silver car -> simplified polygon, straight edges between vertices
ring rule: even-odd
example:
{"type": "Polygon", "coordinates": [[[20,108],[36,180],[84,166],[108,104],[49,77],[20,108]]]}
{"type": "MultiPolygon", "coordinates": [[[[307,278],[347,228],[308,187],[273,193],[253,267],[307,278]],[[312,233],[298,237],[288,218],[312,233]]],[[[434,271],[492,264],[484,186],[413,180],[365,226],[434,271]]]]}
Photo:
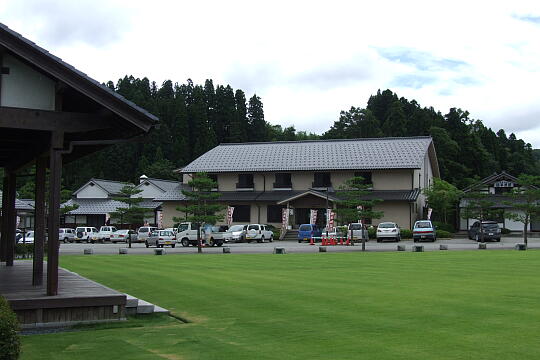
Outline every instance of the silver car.
{"type": "Polygon", "coordinates": [[[60,228],[59,231],[59,240],[65,243],[70,242],[70,243],[74,241],[75,237],[75,230],[71,228],[60,228]]]}
{"type": "Polygon", "coordinates": [[[169,230],[153,230],[150,234],[145,241],[145,244],[148,249],[149,246],[164,247],[166,244],[174,248],[176,244],[176,240],[175,236],[173,232],[169,230]]]}
{"type": "Polygon", "coordinates": [[[247,225],[232,225],[223,236],[224,241],[227,242],[244,242],[246,233],[247,225]]]}
{"type": "Polygon", "coordinates": [[[383,222],[378,225],[376,233],[377,242],[381,242],[385,240],[389,240],[400,241],[401,239],[400,228],[396,223],[392,222],[383,222]]]}

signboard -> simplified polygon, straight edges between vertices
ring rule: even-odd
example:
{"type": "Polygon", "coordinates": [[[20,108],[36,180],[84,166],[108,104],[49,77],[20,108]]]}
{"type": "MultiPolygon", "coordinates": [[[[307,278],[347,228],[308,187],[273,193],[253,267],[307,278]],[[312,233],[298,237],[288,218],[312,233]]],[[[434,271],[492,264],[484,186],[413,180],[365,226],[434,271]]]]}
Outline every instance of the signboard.
{"type": "Polygon", "coordinates": [[[316,224],[317,216],[317,210],[311,209],[310,212],[310,224],[314,225],[316,224]]]}
{"type": "Polygon", "coordinates": [[[157,211],[157,225],[159,229],[163,228],[163,215],[162,211],[157,211]]]}
{"type": "Polygon", "coordinates": [[[494,187],[500,187],[509,188],[514,187],[514,183],[510,181],[502,180],[494,183],[494,187]]]}
{"type": "Polygon", "coordinates": [[[227,225],[231,226],[233,219],[234,207],[229,206],[227,209],[227,225]]]}

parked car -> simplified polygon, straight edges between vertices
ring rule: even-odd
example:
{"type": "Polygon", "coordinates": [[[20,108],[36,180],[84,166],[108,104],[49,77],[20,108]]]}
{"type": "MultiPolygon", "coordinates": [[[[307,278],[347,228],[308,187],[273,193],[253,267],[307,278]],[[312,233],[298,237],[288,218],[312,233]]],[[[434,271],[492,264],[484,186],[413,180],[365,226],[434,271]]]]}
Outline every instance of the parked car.
{"type": "Polygon", "coordinates": [[[70,243],[74,241],[75,237],[75,230],[70,228],[60,228],[59,231],[59,240],[64,242],[65,243],[70,242],[70,243]]]}
{"type": "Polygon", "coordinates": [[[341,232],[337,227],[331,227],[327,229],[326,227],[322,229],[322,235],[323,237],[326,236],[333,238],[345,237],[346,235],[341,232]]]}
{"type": "Polygon", "coordinates": [[[318,227],[316,225],[310,224],[302,224],[299,226],[298,235],[298,243],[300,243],[304,241],[308,242],[313,238],[320,238],[322,234],[322,230],[318,227]]]}
{"type": "Polygon", "coordinates": [[[350,223],[348,227],[348,232],[347,236],[350,236],[352,230],[352,239],[353,241],[358,240],[362,240],[364,237],[366,242],[367,241],[369,240],[368,232],[361,223],[350,223]]]}
{"type": "Polygon", "coordinates": [[[493,221],[484,221],[480,224],[480,221],[476,221],[470,228],[468,232],[469,239],[478,241],[476,242],[482,241],[482,232],[483,234],[483,240],[490,240],[500,242],[501,238],[501,230],[497,222],[493,221]],[[480,225],[482,225],[482,229],[481,230],[480,225]]]}
{"type": "Polygon", "coordinates": [[[420,220],[416,221],[413,227],[413,242],[422,241],[431,241],[436,242],[436,229],[430,220],[420,220]]]}
{"type": "Polygon", "coordinates": [[[381,242],[387,240],[401,241],[401,235],[399,226],[393,222],[381,222],[377,227],[376,235],[377,239],[377,242],[381,242]]]}
{"type": "Polygon", "coordinates": [[[150,234],[145,240],[145,244],[148,249],[149,246],[164,247],[166,244],[174,248],[176,244],[176,240],[175,236],[172,231],[166,230],[153,230],[150,234]]]}
{"type": "Polygon", "coordinates": [[[99,237],[101,242],[108,241],[110,241],[112,234],[117,231],[117,228],[113,226],[101,226],[99,231],[98,236],[99,237]]]}
{"type": "Polygon", "coordinates": [[[99,231],[94,227],[77,227],[75,231],[75,236],[74,241],[78,243],[82,241],[84,241],[88,243],[93,243],[98,240],[99,240],[98,233],[99,231]]]}
{"type": "Polygon", "coordinates": [[[223,225],[219,226],[214,226],[206,227],[204,231],[204,238],[206,243],[211,246],[222,246],[225,241],[224,237],[228,229],[228,225],[223,225]]]}
{"type": "Polygon", "coordinates": [[[247,242],[256,241],[259,243],[264,242],[267,240],[272,243],[273,239],[273,233],[266,225],[256,224],[251,224],[247,226],[246,237],[247,242]]]}
{"type": "Polygon", "coordinates": [[[227,231],[224,235],[224,241],[227,242],[242,242],[246,241],[246,234],[247,226],[249,225],[232,225],[227,231]]]}
{"type": "Polygon", "coordinates": [[[16,240],[17,242],[18,243],[33,244],[34,242],[34,231],[29,231],[23,234],[25,235],[20,237],[16,240]]]}
{"type": "Polygon", "coordinates": [[[128,243],[131,236],[131,242],[136,242],[137,238],[137,234],[134,230],[120,229],[122,230],[118,230],[111,235],[110,239],[111,243],[124,242],[128,243]]]}
{"type": "Polygon", "coordinates": [[[150,234],[155,230],[157,230],[157,227],[147,226],[142,226],[144,227],[140,227],[137,231],[137,237],[134,241],[132,238],[132,242],[141,242],[144,243],[150,234]]]}
{"type": "MultiPolygon", "coordinates": [[[[188,222],[178,224],[177,232],[175,236],[177,242],[181,243],[183,247],[188,247],[189,245],[196,246],[198,245],[198,240],[197,238],[198,234],[198,230],[197,224],[188,222]]],[[[201,228],[201,232],[200,235],[203,242],[204,240],[204,232],[201,228]]]]}

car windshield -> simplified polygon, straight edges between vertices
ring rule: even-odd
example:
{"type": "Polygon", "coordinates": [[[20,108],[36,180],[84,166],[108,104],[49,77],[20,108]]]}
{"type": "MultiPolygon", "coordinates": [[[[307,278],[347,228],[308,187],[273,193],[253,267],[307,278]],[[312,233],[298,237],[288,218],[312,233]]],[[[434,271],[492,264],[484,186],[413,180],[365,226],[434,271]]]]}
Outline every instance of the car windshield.
{"type": "Polygon", "coordinates": [[[170,231],[160,231],[160,236],[173,236],[172,232],[170,231]]]}
{"type": "Polygon", "coordinates": [[[299,231],[311,231],[312,227],[311,229],[311,225],[302,225],[299,227],[299,231]]]}
{"type": "Polygon", "coordinates": [[[362,228],[361,224],[351,224],[349,228],[351,230],[361,230],[362,228]]]}
{"type": "Polygon", "coordinates": [[[238,231],[242,231],[244,228],[244,226],[242,225],[235,225],[231,227],[230,227],[229,231],[234,232],[238,231]]]}
{"type": "Polygon", "coordinates": [[[493,223],[489,222],[491,223],[484,223],[482,224],[484,228],[490,228],[488,229],[498,228],[498,224],[497,223],[493,223]]]}
{"type": "Polygon", "coordinates": [[[396,227],[394,223],[382,223],[377,226],[380,228],[394,228],[396,227]]]}
{"type": "Polygon", "coordinates": [[[141,233],[147,233],[148,232],[148,228],[140,228],[139,231],[141,233]]]}
{"type": "Polygon", "coordinates": [[[430,221],[419,221],[421,222],[417,222],[415,227],[418,228],[432,228],[432,225],[430,221]]]}
{"type": "Polygon", "coordinates": [[[188,224],[180,224],[178,228],[178,232],[182,232],[187,230],[188,228],[188,224]]]}

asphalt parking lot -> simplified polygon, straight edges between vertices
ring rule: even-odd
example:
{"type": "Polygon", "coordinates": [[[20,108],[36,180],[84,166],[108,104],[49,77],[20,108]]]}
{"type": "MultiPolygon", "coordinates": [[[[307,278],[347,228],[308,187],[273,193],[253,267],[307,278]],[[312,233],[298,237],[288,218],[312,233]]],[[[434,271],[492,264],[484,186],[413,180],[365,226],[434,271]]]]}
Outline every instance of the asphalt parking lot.
{"type": "MultiPolygon", "coordinates": [[[[407,252],[412,250],[413,245],[423,245],[425,251],[438,251],[441,244],[447,245],[449,250],[473,250],[478,249],[478,244],[474,241],[463,238],[438,240],[434,243],[430,242],[415,243],[411,240],[403,240],[398,243],[392,242],[378,243],[373,240],[366,243],[366,251],[397,251],[397,245],[404,245],[407,252]]],[[[318,252],[321,244],[311,245],[307,243],[299,243],[295,241],[275,241],[271,243],[235,243],[223,245],[230,248],[230,253],[240,253],[245,254],[264,253],[271,254],[277,246],[285,249],[286,253],[311,253],[318,252]]],[[[102,244],[79,244],[71,243],[65,244],[61,243],[60,252],[63,255],[82,255],[85,249],[93,249],[93,254],[114,255],[118,254],[120,248],[128,248],[127,244],[120,243],[112,244],[108,243],[102,244]]],[[[487,249],[513,249],[517,243],[523,243],[523,239],[516,237],[502,238],[501,243],[493,242],[487,242],[487,249]]],[[[175,248],[165,247],[166,254],[197,254],[197,247],[182,247],[179,243],[175,248]]],[[[353,246],[327,246],[327,252],[352,252],[361,251],[361,243],[357,243],[353,246]]],[[[132,244],[132,248],[128,250],[128,254],[154,254],[155,247],[146,248],[144,244],[138,243],[132,244]]],[[[223,247],[203,247],[203,253],[214,254],[223,253],[223,247]]],[[[540,238],[529,239],[529,249],[540,248],[540,238]]]]}

